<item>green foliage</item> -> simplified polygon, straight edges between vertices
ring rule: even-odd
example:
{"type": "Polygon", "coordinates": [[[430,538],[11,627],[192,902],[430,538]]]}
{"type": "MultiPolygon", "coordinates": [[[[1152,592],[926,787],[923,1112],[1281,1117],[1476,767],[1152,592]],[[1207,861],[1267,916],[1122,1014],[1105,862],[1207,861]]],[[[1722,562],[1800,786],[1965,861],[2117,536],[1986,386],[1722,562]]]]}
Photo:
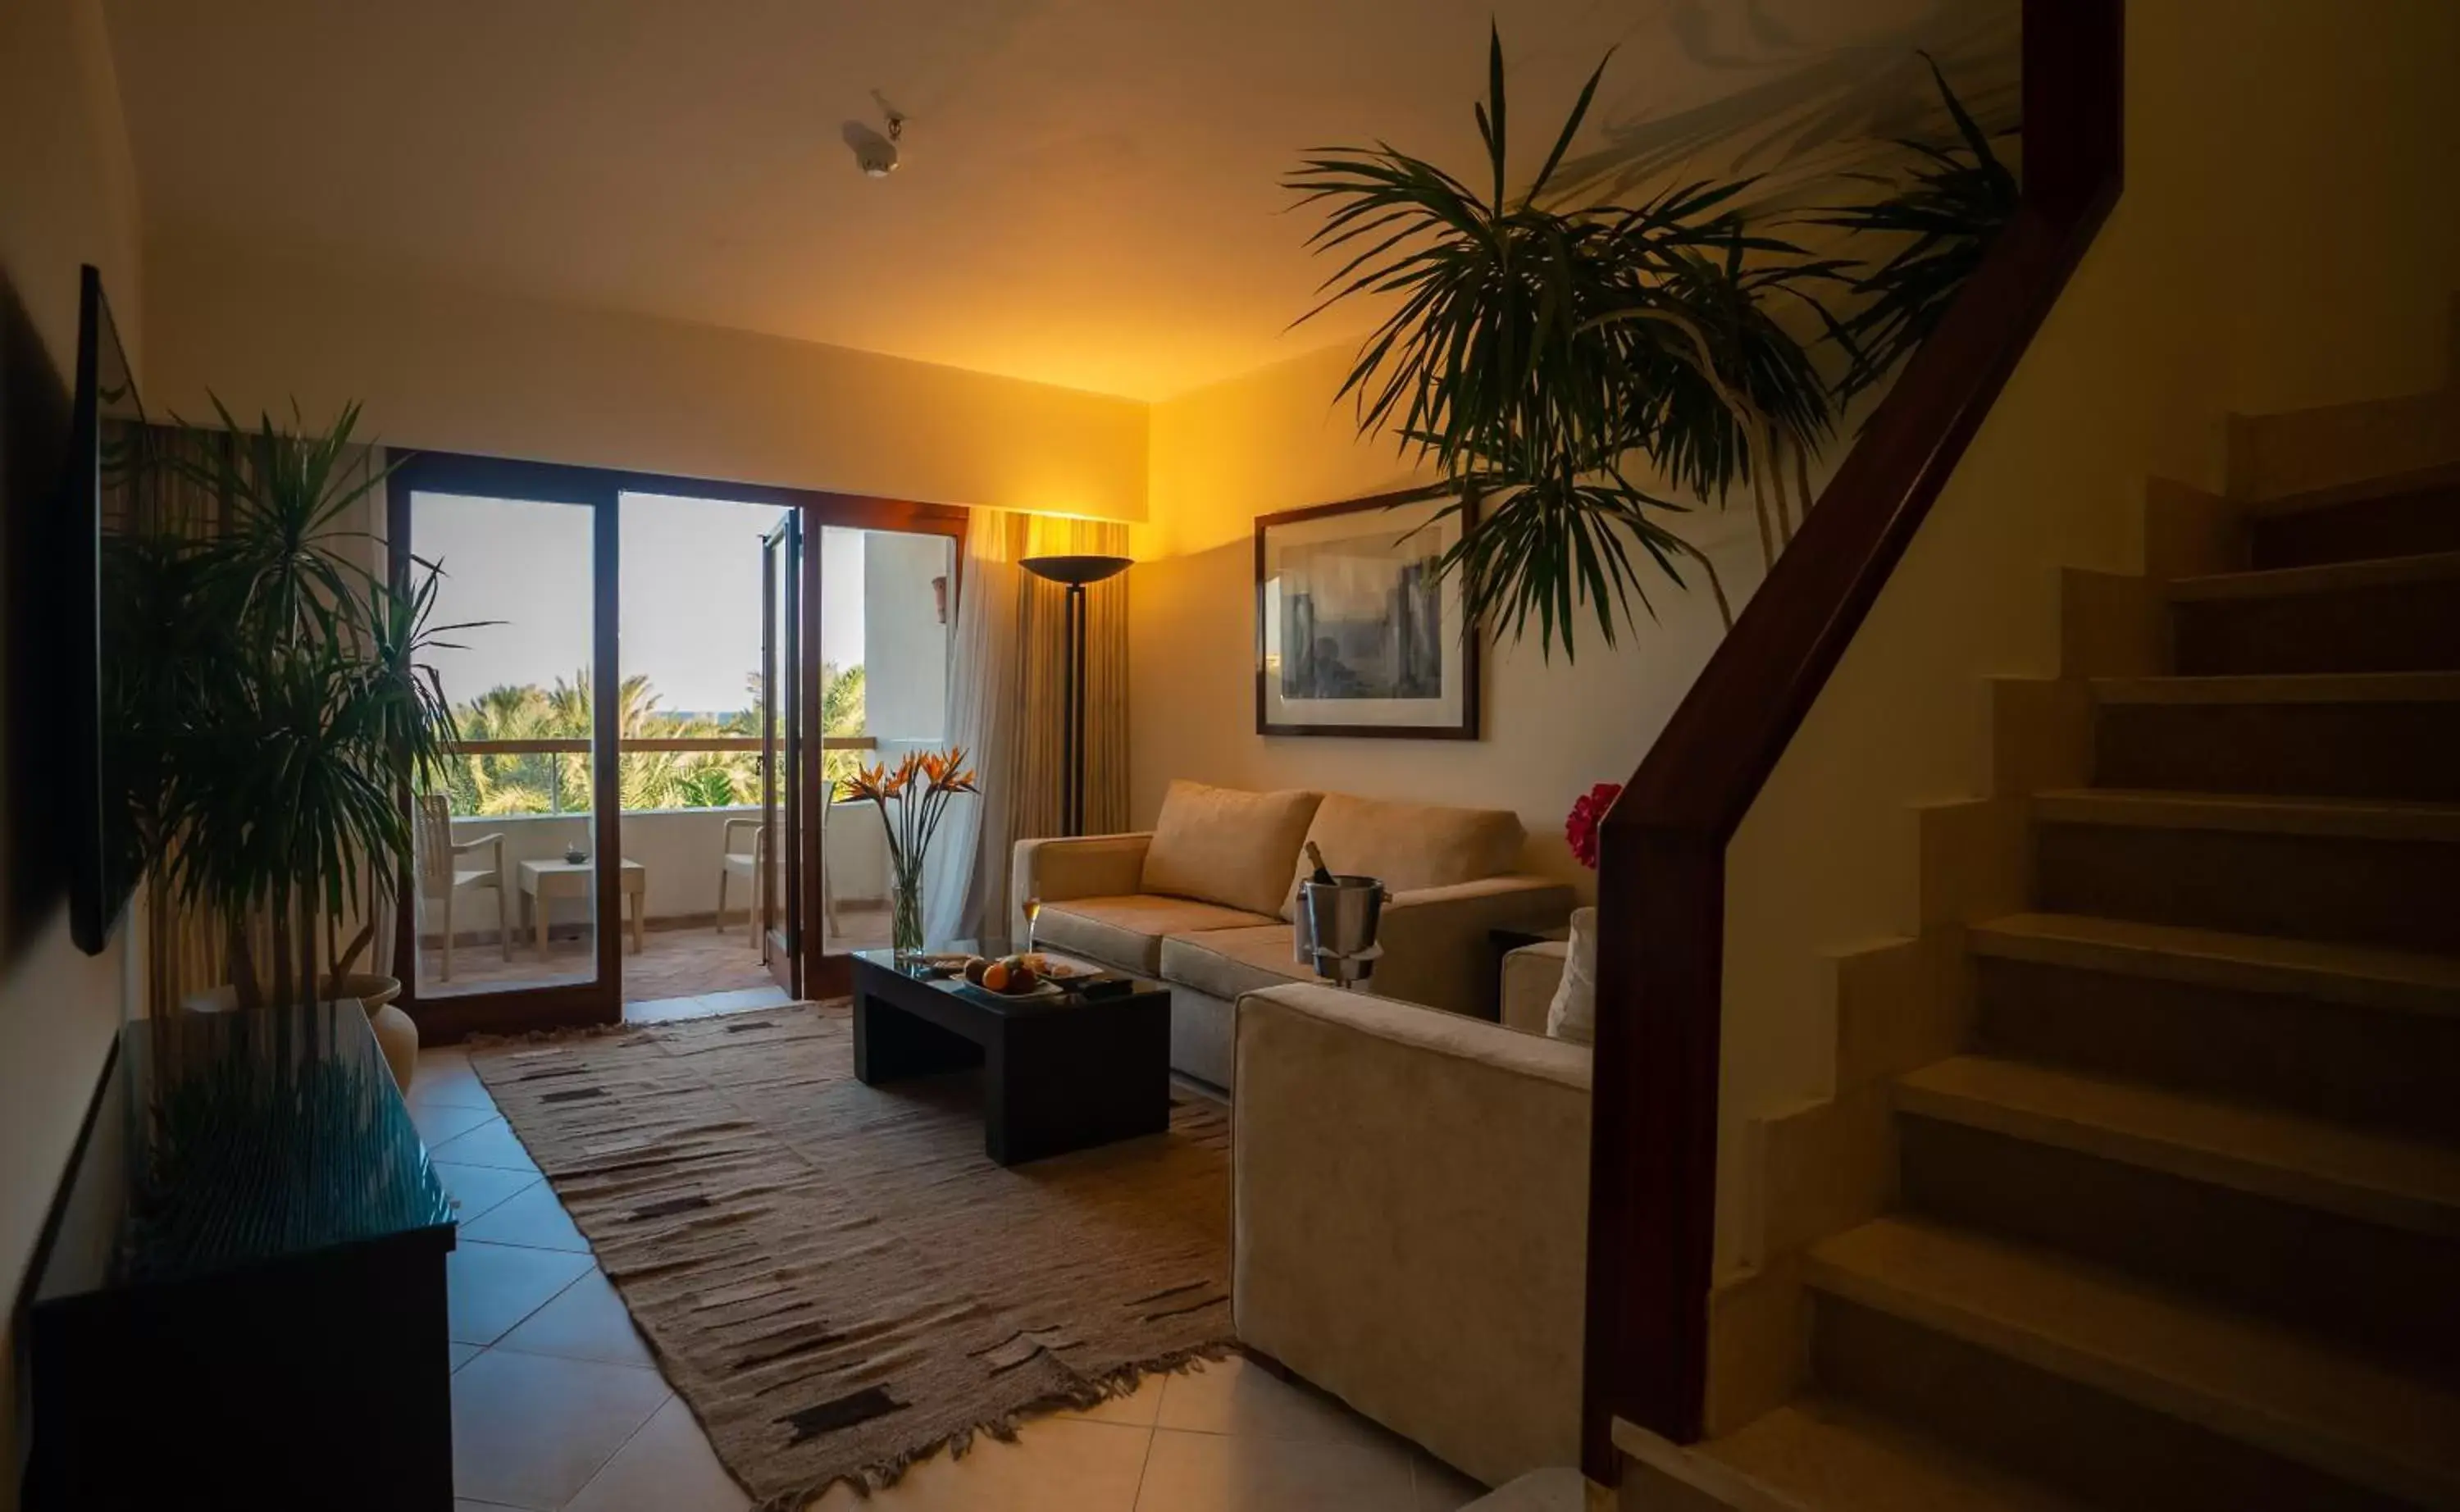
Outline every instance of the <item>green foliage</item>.
{"type": "Polygon", "coordinates": [[[1639,205],[1548,206],[1540,202],[1590,107],[1606,64],[1591,75],[1533,181],[1516,197],[1506,191],[1508,108],[1499,34],[1491,32],[1489,98],[1474,112],[1489,157],[1483,193],[1432,163],[1389,147],[1319,149],[1285,184],[1328,210],[1309,245],[1346,258],[1304,320],[1349,299],[1390,303],[1344,382],[1340,395],[1355,401],[1361,434],[1387,429],[1442,471],[1450,491],[1477,500],[1481,522],[1442,558],[1443,571],[1459,570],[1472,617],[1519,637],[1534,615],[1547,654],[1559,635],[1571,658],[1579,608],[1585,604],[1609,646],[1638,601],[1653,613],[1629,541],[1680,586],[1685,557],[1714,578],[1704,556],[1659,520],[1685,507],[1634,482],[1625,458],[1646,456],[1679,485],[1716,500],[1741,481],[1765,491],[1789,447],[1798,460],[1827,437],[1834,421],[1826,384],[1771,309],[1782,299],[1834,330],[1818,290],[1843,281],[1842,267],[1751,227],[1733,202],[1751,181],[1686,183],[1639,205]]]}
{"type": "MultiPolygon", "coordinates": [[[[436,786],[449,796],[454,814],[497,815],[585,811],[590,802],[589,756],[584,752],[505,755],[458,752],[442,766],[436,786]]],[[[726,806],[757,802],[761,791],[757,752],[633,752],[619,756],[619,792],[626,811],[726,806]]],[[[472,742],[589,739],[593,731],[590,678],[584,670],[547,688],[528,685],[496,687],[462,704],[456,713],[462,739],[472,742]]],[[[757,738],[763,692],[756,673],[747,686],[752,707],[720,716],[668,713],[647,678],[636,674],[620,683],[616,724],[618,738],[757,738]]],[[[822,668],[821,729],[827,735],[859,735],[863,728],[863,668],[822,668]]],[[[824,759],[824,776],[852,775],[855,752],[832,752],[824,759]]]]}
{"type": "Polygon", "coordinates": [[[1519,638],[1534,620],[1546,655],[1559,635],[1568,660],[1584,607],[1609,646],[1639,607],[1655,615],[1633,544],[1676,586],[1695,564],[1727,607],[1708,560],[1670,526],[1687,504],[1635,482],[1636,460],[1685,497],[1721,505],[1738,486],[1750,490],[1765,564],[1772,564],[1813,504],[1809,462],[1833,437],[1841,407],[1890,371],[1928,335],[2018,200],[2017,181],[1932,66],[1962,146],[1903,142],[1922,162],[1907,183],[1881,201],[1805,222],[1912,238],[1883,265],[1819,257],[1757,224],[1741,208],[1755,180],[1684,182],[1640,204],[1557,205],[1546,194],[1594,100],[1606,62],[1589,76],[1533,181],[1516,195],[1507,191],[1508,106],[1499,33],[1491,30],[1487,99],[1474,110],[1487,158],[1479,187],[1391,146],[1317,149],[1284,183],[1326,215],[1308,245],[1341,260],[1302,322],[1347,301],[1371,300],[1384,312],[1341,385],[1362,434],[1385,430],[1440,473],[1454,516],[1475,504],[1477,524],[1441,557],[1440,570],[1458,573],[1473,623],[1519,638]],[[1813,354],[1831,343],[1843,357],[1843,376],[1832,383],[1813,354]]]}
{"type": "Polygon", "coordinates": [[[1876,384],[1927,338],[1980,262],[1990,242],[2019,207],[2021,189],[2015,174],[1997,157],[1986,135],[1956,96],[1934,60],[1923,54],[1958,138],[1948,145],[1900,138],[1898,145],[1917,156],[1917,165],[1900,185],[1878,176],[1856,175],[1891,191],[1867,204],[1838,208],[1813,219],[1812,224],[1906,239],[1894,254],[1856,281],[1856,292],[1863,302],[1844,323],[1853,361],[1837,388],[1840,403],[1876,384]]]}
{"type": "MultiPolygon", "coordinates": [[[[452,716],[419,660],[436,641],[434,569],[417,564],[397,586],[371,574],[347,548],[366,536],[343,527],[344,516],[384,482],[385,470],[350,465],[358,408],[350,405],[320,435],[278,428],[268,415],[249,432],[216,401],[223,433],[188,432],[193,443],[147,459],[218,494],[228,511],[221,533],[204,540],[140,531],[110,539],[104,611],[146,654],[113,659],[102,696],[115,723],[115,845],[126,858],[161,861],[166,882],[183,902],[207,908],[228,927],[232,977],[244,1005],[312,991],[317,945],[364,886],[380,899],[411,854],[413,833],[399,799],[406,785],[441,770],[452,716]],[[244,921],[267,921],[275,955],[260,975],[244,921]]],[[[369,925],[330,968],[344,971],[371,937],[369,925]]]]}

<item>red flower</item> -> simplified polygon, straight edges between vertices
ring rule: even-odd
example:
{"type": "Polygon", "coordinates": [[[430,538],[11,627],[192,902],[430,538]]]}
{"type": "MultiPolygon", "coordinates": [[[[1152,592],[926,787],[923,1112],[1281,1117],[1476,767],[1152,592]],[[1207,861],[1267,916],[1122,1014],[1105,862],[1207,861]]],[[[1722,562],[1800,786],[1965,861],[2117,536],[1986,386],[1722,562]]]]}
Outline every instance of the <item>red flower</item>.
{"type": "Polygon", "coordinates": [[[1572,853],[1580,863],[1593,870],[1598,866],[1599,827],[1622,791],[1620,783],[1600,783],[1574,802],[1567,818],[1565,831],[1572,853]]]}

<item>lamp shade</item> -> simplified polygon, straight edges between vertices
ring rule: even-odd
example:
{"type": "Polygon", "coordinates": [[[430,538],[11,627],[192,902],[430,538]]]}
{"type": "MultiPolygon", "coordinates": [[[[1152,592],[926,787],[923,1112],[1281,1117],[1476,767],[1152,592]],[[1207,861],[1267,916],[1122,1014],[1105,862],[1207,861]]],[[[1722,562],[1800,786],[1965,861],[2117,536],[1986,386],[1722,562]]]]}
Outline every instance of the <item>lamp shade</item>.
{"type": "Polygon", "coordinates": [[[1096,555],[1027,556],[1019,564],[1034,575],[1055,583],[1077,586],[1089,585],[1107,580],[1133,565],[1133,558],[1096,555]]]}

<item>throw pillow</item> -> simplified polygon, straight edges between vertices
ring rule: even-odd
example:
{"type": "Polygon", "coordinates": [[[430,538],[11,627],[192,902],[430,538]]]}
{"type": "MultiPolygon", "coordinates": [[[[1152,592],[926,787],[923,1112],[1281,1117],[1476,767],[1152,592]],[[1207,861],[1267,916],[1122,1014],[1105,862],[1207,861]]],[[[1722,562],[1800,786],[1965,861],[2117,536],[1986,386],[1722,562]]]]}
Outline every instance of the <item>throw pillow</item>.
{"type": "Polygon", "coordinates": [[[1593,1043],[1595,1023],[1596,908],[1580,907],[1571,914],[1569,942],[1562,977],[1547,1014],[1548,1036],[1584,1045],[1593,1043]]]}
{"type": "Polygon", "coordinates": [[[1267,916],[1279,909],[1321,795],[1304,791],[1254,793],[1174,779],[1165,796],[1143,865],[1142,891],[1203,900],[1267,916]]]}

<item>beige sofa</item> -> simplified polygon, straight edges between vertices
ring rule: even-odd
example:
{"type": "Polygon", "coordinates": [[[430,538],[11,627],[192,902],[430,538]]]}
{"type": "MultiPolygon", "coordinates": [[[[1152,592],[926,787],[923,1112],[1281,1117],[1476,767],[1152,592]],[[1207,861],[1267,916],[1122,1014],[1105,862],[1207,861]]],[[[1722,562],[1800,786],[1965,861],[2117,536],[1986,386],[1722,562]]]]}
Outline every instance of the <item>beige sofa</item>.
{"type": "Polygon", "coordinates": [[[1044,946],[1167,983],[1172,989],[1172,1066],[1183,1073],[1225,1089],[1233,1083],[1233,1005],[1247,992],[1315,978],[1296,958],[1293,936],[1303,843],[1314,840],[1335,871],[1379,876],[1393,895],[1381,915],[1383,955],[1368,987],[1374,995],[1467,1014],[1493,1017],[1499,994],[1489,931],[1501,925],[1559,923],[1573,904],[1570,889],[1547,879],[1515,873],[1524,835],[1514,814],[1300,792],[1252,793],[1174,781],[1153,832],[1017,842],[1012,864],[1013,938],[1025,934],[1024,900],[1043,902],[1034,937],[1044,946]]]}
{"type": "MultiPolygon", "coordinates": [[[[1587,1046],[1307,984],[1247,994],[1237,1007],[1234,1154],[1233,1307],[1238,1338],[1479,1480],[1495,1485],[1541,1466],[1578,1463],[1584,1292],[1591,1054],[1587,1046]]],[[[1521,959],[1509,1016],[1541,1026],[1561,968],[1559,947],[1521,959]]]]}

